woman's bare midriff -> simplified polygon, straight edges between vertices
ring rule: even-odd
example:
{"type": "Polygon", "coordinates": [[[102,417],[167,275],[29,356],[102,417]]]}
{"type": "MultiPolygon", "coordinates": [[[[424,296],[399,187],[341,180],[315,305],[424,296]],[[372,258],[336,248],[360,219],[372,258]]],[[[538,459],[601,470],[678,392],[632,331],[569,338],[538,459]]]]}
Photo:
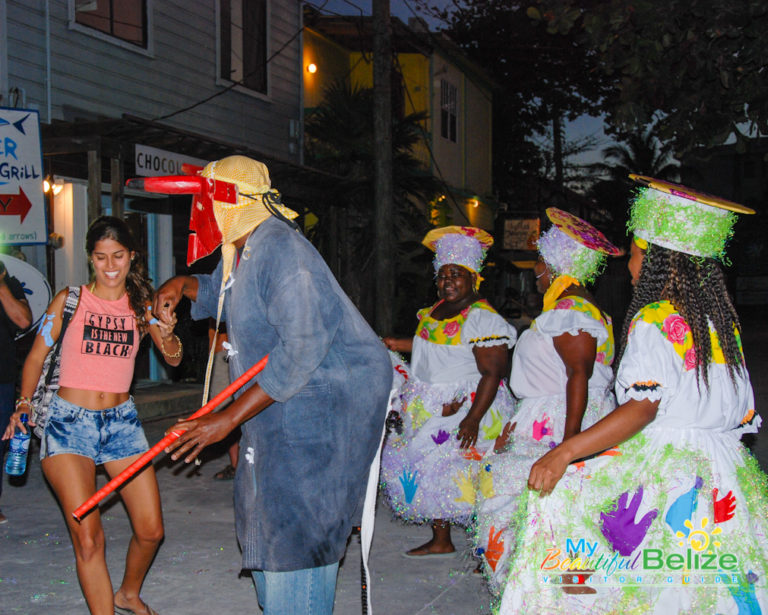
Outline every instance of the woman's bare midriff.
{"type": "Polygon", "coordinates": [[[128,400],[130,396],[130,392],[119,393],[105,392],[64,387],[60,387],[57,393],[61,398],[73,404],[90,410],[99,411],[114,407],[128,400]]]}

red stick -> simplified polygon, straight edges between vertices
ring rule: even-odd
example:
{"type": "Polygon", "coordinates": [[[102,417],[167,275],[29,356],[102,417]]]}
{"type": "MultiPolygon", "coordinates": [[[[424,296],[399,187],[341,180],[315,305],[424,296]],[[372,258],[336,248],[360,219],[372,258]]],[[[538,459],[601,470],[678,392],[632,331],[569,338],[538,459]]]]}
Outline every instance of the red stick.
{"type": "MultiPolygon", "coordinates": [[[[181,436],[184,430],[172,432],[166,436],[123,471],[111,480],[83,503],[71,514],[79,522],[85,514],[95,507],[107,496],[140,471],[150,461],[181,436]]],[[[219,405],[250,380],[264,368],[268,361],[268,356],[265,356],[202,407],[190,416],[187,420],[196,419],[211,412],[219,405]]]]}

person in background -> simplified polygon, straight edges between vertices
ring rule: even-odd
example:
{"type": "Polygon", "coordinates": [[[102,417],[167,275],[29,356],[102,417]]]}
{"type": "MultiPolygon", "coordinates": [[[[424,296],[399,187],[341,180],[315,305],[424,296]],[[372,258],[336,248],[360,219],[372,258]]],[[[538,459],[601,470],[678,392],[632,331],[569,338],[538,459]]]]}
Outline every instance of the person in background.
{"type": "Polygon", "coordinates": [[[738,615],[765,613],[768,605],[765,577],[768,567],[768,478],[740,441],[742,434],[757,432],[761,418],[755,414],[753,393],[741,345],[741,327],[720,266],[738,213],[755,213],[746,207],[672,183],[632,175],[642,185],[633,201],[628,229],[635,235],[629,265],[635,290],[622,333],[615,388],[619,406],[599,422],[559,444],[533,464],[515,522],[517,541],[499,611],[503,615],[522,613],[713,613],[738,615]],[[557,570],[549,585],[542,582],[543,577],[557,570]]]}
{"type": "MultiPolygon", "coordinates": [[[[92,282],[81,287],[78,306],[68,325],[61,344],[59,387],[49,406],[40,447],[41,467],[61,506],[73,545],[78,578],[91,615],[157,615],[140,597],[141,587],[163,536],[162,508],[154,468],[151,463],[122,487],[119,493],[127,509],[133,532],[128,548],[123,579],[118,589],[114,592],[105,557],[106,542],[98,508],[78,522],[71,513],[96,492],[96,467],[102,465],[111,478],[120,473],[149,449],[130,391],[141,337],[148,334],[168,364],[177,367],[182,357],[182,343],[173,332],[175,320],[165,324],[154,319],[149,310],[154,293],[135,240],[124,220],[104,215],[91,224],[86,235],[86,251],[92,272],[92,282]]],[[[60,335],[63,311],[68,294],[66,287],[52,299],[23,367],[20,395],[3,439],[7,441],[21,424],[21,413],[31,413],[30,402],[49,351],[60,335]]]]}
{"type": "MultiPolygon", "coordinates": [[[[0,363],[4,366],[0,373],[0,433],[4,433],[14,410],[14,404],[18,371],[16,367],[16,353],[15,336],[18,330],[25,329],[30,326],[32,319],[31,311],[28,303],[25,298],[22,286],[17,279],[9,275],[0,255],[0,363]]],[[[7,440],[0,440],[0,495],[2,494],[4,459],[7,447],[7,440]]],[[[9,519],[0,511],[0,524],[6,523],[9,519]]]]}
{"type": "Polygon", "coordinates": [[[384,338],[384,343],[393,352],[412,352],[410,376],[399,392],[402,433],[390,433],[383,450],[381,480],[385,496],[397,515],[411,522],[431,524],[432,538],[426,543],[408,551],[405,557],[424,558],[452,555],[455,551],[450,532],[451,524],[469,524],[478,489],[485,492],[490,486],[479,461],[508,427],[515,406],[505,382],[509,352],[517,337],[516,332],[479,293],[480,274],[492,237],[483,230],[471,227],[449,226],[430,231],[422,242],[436,253],[433,264],[436,275],[438,302],[418,312],[419,322],[413,339],[384,338]]]}
{"type": "Polygon", "coordinates": [[[598,230],[579,218],[556,208],[548,208],[546,212],[553,225],[538,240],[539,259],[534,268],[537,288],[544,296],[542,312],[521,335],[513,355],[510,386],[517,399],[511,446],[499,454],[488,454],[484,460],[493,478],[494,492],[478,497],[474,535],[477,554],[481,555],[491,590],[497,594],[506,578],[508,555],[514,548],[514,537],[509,527],[518,497],[525,488],[530,467],[543,453],[603,417],[616,406],[611,387],[613,378],[614,340],[611,318],[602,311],[586,286],[597,278],[608,256],[620,253],[598,230]]]}
{"type": "MultiPolygon", "coordinates": [[[[228,341],[225,322],[220,324],[218,334],[216,334],[215,319],[209,319],[209,346],[214,344],[215,335],[215,346],[210,389],[210,398],[214,397],[230,384],[228,360],[229,356],[227,347],[232,348],[228,341]]],[[[223,481],[233,480],[238,463],[240,430],[238,427],[230,434],[226,440],[231,442],[227,448],[229,463],[213,476],[214,480],[223,481]]],[[[217,407],[216,411],[222,409],[234,399],[229,397],[217,407]]]]}

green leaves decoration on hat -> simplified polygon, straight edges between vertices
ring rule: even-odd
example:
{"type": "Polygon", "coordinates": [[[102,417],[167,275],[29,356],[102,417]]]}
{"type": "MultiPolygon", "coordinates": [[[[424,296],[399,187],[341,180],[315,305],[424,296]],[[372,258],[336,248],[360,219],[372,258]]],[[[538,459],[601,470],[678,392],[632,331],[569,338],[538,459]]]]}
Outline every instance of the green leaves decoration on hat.
{"type": "Polygon", "coordinates": [[[716,259],[724,263],[726,246],[733,234],[733,226],[738,218],[734,212],[709,206],[695,201],[679,198],[671,199],[665,194],[651,188],[639,188],[631,208],[628,231],[654,244],[691,255],[716,259]]]}

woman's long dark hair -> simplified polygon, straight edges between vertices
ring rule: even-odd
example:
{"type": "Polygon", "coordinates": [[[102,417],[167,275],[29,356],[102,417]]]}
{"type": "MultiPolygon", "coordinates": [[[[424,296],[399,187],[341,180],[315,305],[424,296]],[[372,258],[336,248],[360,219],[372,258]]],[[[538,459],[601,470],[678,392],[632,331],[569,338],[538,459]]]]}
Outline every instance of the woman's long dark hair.
{"type": "Polygon", "coordinates": [[[146,307],[153,299],[154,292],[143,257],[136,241],[127,224],[121,219],[111,216],[101,216],[92,222],[87,232],[86,239],[86,252],[90,258],[97,242],[104,239],[112,239],[130,251],[135,253],[126,280],[126,288],[130,306],[136,316],[139,329],[143,331],[147,325],[145,317],[146,307]]]}
{"type": "Polygon", "coordinates": [[[722,269],[714,259],[692,256],[655,245],[650,243],[643,260],[641,272],[625,319],[622,336],[622,347],[615,365],[619,365],[626,346],[630,324],[638,311],[648,304],[664,300],[670,301],[691,329],[697,360],[697,379],[703,379],[708,389],[708,366],[712,359],[712,348],[709,331],[709,322],[715,328],[722,349],[731,380],[735,383],[735,376],[743,367],[743,356],[736,337],[736,330],[741,331],[740,322],[727,290],[722,269]]]}

